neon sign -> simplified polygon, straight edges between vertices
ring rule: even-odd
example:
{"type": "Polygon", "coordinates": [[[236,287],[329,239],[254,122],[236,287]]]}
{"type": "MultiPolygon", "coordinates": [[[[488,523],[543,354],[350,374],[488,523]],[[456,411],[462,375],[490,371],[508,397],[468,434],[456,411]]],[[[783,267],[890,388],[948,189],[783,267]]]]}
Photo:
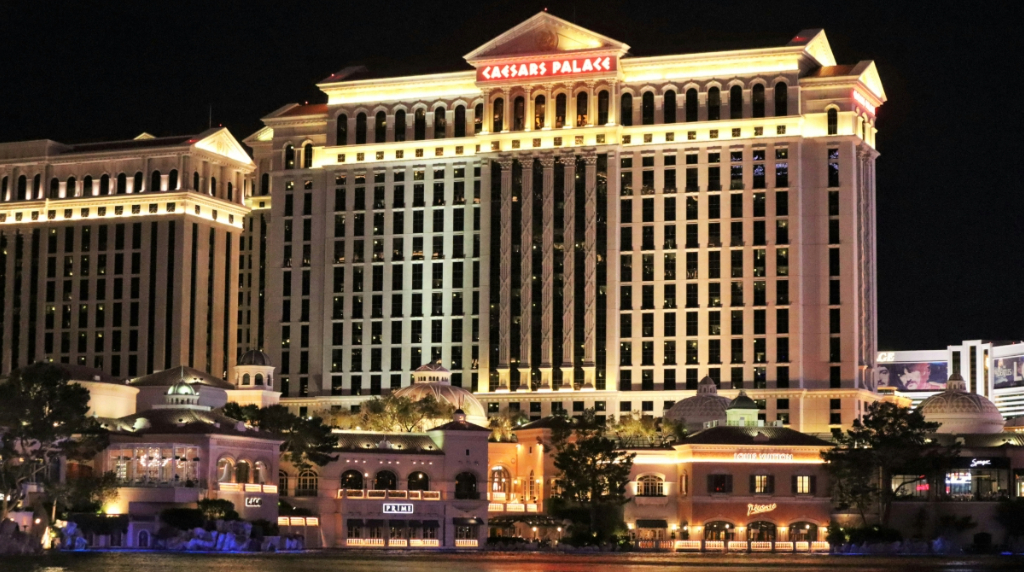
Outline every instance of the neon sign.
{"type": "Polygon", "coordinates": [[[872,114],[875,114],[876,110],[875,106],[871,105],[863,95],[856,91],[853,91],[853,99],[868,111],[872,114]]]}
{"type": "Polygon", "coordinates": [[[489,81],[527,77],[543,77],[610,72],[615,71],[617,67],[617,60],[610,56],[587,58],[576,58],[561,60],[550,60],[490,65],[477,69],[477,81],[489,81]]]}
{"type": "Polygon", "coordinates": [[[413,514],[414,510],[414,504],[396,503],[383,503],[383,514],[413,514]]]}
{"type": "Polygon", "coordinates": [[[776,502],[771,504],[748,504],[748,511],[747,516],[762,514],[774,511],[777,507],[776,502]]]}
{"type": "Polygon", "coordinates": [[[971,468],[987,466],[990,466],[992,462],[991,459],[975,459],[977,458],[971,460],[970,467],[971,468]]]}
{"type": "Polygon", "coordinates": [[[244,501],[246,507],[263,507],[263,499],[259,497],[245,497],[244,501]]]}
{"type": "Polygon", "coordinates": [[[739,461],[753,462],[764,461],[792,461],[794,457],[792,453],[738,453],[740,452],[734,454],[734,460],[739,461]]]}

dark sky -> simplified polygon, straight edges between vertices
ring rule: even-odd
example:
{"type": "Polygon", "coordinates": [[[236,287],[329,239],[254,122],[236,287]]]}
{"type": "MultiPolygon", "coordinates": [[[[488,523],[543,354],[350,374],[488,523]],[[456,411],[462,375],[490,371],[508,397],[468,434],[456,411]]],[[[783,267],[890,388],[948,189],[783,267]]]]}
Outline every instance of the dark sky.
{"type": "Polygon", "coordinates": [[[162,2],[5,2],[0,5],[0,141],[48,138],[68,143],[130,138],[143,131],[159,135],[196,133],[206,128],[211,106],[213,123],[226,125],[240,140],[260,127],[259,118],[288,102],[324,101],[314,83],[351,64],[364,64],[383,73],[405,74],[468,69],[461,56],[546,7],[554,14],[629,44],[636,56],[781,45],[803,28],[824,27],[839,64],[875,59],[890,101],[878,109],[878,307],[880,349],[936,349],[965,339],[1024,340],[1024,203],[1022,162],[1022,61],[1014,2],[811,1],[695,2],[486,0],[431,2],[162,2]]]}

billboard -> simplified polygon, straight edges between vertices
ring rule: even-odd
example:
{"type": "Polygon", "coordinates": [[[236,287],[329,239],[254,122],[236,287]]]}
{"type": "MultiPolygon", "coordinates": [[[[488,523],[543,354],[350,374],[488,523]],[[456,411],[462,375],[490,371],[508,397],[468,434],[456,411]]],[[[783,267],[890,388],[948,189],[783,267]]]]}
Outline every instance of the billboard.
{"type": "Polygon", "coordinates": [[[994,387],[999,388],[1020,387],[1024,386],[1024,356],[1012,356],[1008,357],[992,358],[992,370],[994,387]]]}
{"type": "Polygon", "coordinates": [[[879,364],[879,386],[887,386],[894,387],[899,391],[940,391],[945,389],[948,376],[948,364],[944,362],[914,362],[910,363],[899,363],[879,364]]]}

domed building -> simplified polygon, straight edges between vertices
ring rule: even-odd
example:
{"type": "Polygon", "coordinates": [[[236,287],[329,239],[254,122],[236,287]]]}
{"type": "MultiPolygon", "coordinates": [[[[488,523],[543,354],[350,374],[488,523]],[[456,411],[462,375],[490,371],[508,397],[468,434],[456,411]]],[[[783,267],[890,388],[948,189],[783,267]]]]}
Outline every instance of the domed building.
{"type": "Polygon", "coordinates": [[[937,433],[956,434],[1000,433],[1003,429],[1005,422],[1000,412],[993,402],[981,395],[968,392],[965,382],[958,372],[948,378],[945,390],[924,400],[917,408],[923,414],[927,421],[941,423],[937,433]]]}
{"type": "Polygon", "coordinates": [[[413,373],[413,384],[395,392],[394,396],[405,397],[418,402],[430,395],[440,401],[444,401],[463,411],[469,423],[486,426],[487,422],[486,410],[471,392],[460,387],[452,386],[450,382],[451,372],[438,363],[427,363],[416,369],[413,373]]]}
{"type": "Polygon", "coordinates": [[[663,416],[677,422],[684,422],[688,431],[692,433],[703,429],[705,423],[713,421],[724,421],[726,417],[726,409],[730,402],[728,398],[718,395],[716,383],[709,377],[705,376],[698,385],[697,394],[675,403],[663,416]]]}
{"type": "Polygon", "coordinates": [[[280,392],[274,391],[274,375],[275,369],[268,354],[260,350],[253,349],[246,352],[241,355],[234,369],[233,389],[227,390],[228,400],[243,405],[254,405],[260,408],[278,404],[280,399],[280,392]]]}

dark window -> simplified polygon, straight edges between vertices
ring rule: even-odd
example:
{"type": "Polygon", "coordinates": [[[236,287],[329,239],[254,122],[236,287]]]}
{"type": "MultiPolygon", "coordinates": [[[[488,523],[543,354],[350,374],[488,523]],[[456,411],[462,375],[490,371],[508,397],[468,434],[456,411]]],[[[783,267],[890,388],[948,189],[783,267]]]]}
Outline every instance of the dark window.
{"type": "Polygon", "coordinates": [[[414,113],[414,140],[425,140],[426,120],[424,108],[419,108],[414,113]]]}
{"type": "Polygon", "coordinates": [[[608,123],[609,103],[609,92],[606,90],[602,90],[598,95],[598,125],[604,125],[608,123]]]}
{"type": "Polygon", "coordinates": [[[708,475],[707,480],[707,490],[709,494],[716,493],[723,494],[732,493],[732,475],[708,475]]]}
{"type": "Polygon", "coordinates": [[[559,128],[566,126],[566,116],[567,98],[566,94],[562,93],[557,95],[556,95],[556,103],[554,122],[554,127],[559,128]]]}
{"type": "Polygon", "coordinates": [[[730,88],[730,119],[737,119],[742,118],[743,103],[742,94],[742,89],[739,85],[735,85],[730,88]]]}
{"type": "Polygon", "coordinates": [[[698,96],[696,88],[691,88],[686,93],[686,122],[698,121],[698,96]]]}
{"type": "Polygon", "coordinates": [[[775,85],[775,116],[784,116],[788,115],[788,85],[784,82],[780,82],[775,85]]]}
{"type": "Polygon", "coordinates": [[[642,125],[650,125],[654,124],[654,93],[650,91],[643,93],[642,100],[642,125]]]}
{"type": "Polygon", "coordinates": [[[536,131],[545,127],[546,99],[544,95],[538,95],[535,99],[535,107],[534,128],[536,131]]]}
{"type": "MultiPolygon", "coordinates": [[[[307,169],[312,168],[313,164],[313,146],[311,143],[307,143],[303,149],[303,168],[307,169]]],[[[213,183],[213,188],[210,190],[215,193],[216,191],[216,178],[212,179],[213,183]]]]}
{"type": "Polygon", "coordinates": [[[342,146],[348,144],[348,119],[346,114],[342,114],[337,117],[336,135],[337,145],[342,146]]]}
{"type": "Polygon", "coordinates": [[[721,97],[719,88],[715,87],[709,88],[707,99],[707,106],[708,120],[719,120],[721,117],[721,97]]]}
{"type": "Polygon", "coordinates": [[[394,127],[394,141],[401,142],[406,140],[406,112],[403,110],[399,110],[395,112],[394,127]]]}
{"type": "MultiPolygon", "coordinates": [[[[293,144],[286,144],[284,151],[284,169],[295,169],[295,152],[293,144]]],[[[195,187],[199,185],[194,185],[195,187]]]]}
{"type": "Polygon", "coordinates": [[[632,114],[632,95],[628,93],[621,95],[620,116],[620,124],[623,126],[632,126],[633,122],[632,114]]]}
{"type": "Polygon", "coordinates": [[[386,142],[387,120],[386,112],[382,111],[378,111],[375,117],[375,134],[374,143],[386,142]]]}
{"type": "Polygon", "coordinates": [[[465,106],[460,105],[455,108],[454,117],[454,137],[465,137],[466,133],[466,110],[465,106]]]}
{"type": "Polygon", "coordinates": [[[677,110],[676,95],[676,91],[669,90],[664,95],[663,107],[664,113],[664,123],[668,124],[676,122],[676,114],[677,110]]]}
{"type": "Polygon", "coordinates": [[[434,112],[434,139],[441,139],[446,137],[446,110],[442,107],[437,107],[434,112]]]}
{"type": "Polygon", "coordinates": [[[577,107],[576,114],[576,126],[588,126],[589,105],[588,94],[585,92],[580,92],[576,98],[577,107]]]}
{"type": "Polygon", "coordinates": [[[367,141],[367,119],[366,114],[361,112],[356,116],[356,144],[365,144],[367,141]]]}
{"type": "Polygon", "coordinates": [[[832,108],[827,111],[827,115],[828,135],[836,135],[838,131],[838,112],[836,108],[832,108]]]}
{"type": "Polygon", "coordinates": [[[752,117],[757,118],[765,117],[765,88],[763,84],[755,84],[752,89],[752,117]]]}
{"type": "Polygon", "coordinates": [[[513,100],[513,120],[512,131],[521,131],[525,129],[525,100],[521,95],[513,100]]]}
{"type": "Polygon", "coordinates": [[[504,124],[504,102],[503,98],[498,98],[493,103],[493,126],[492,133],[499,133],[503,130],[504,124]]]}

